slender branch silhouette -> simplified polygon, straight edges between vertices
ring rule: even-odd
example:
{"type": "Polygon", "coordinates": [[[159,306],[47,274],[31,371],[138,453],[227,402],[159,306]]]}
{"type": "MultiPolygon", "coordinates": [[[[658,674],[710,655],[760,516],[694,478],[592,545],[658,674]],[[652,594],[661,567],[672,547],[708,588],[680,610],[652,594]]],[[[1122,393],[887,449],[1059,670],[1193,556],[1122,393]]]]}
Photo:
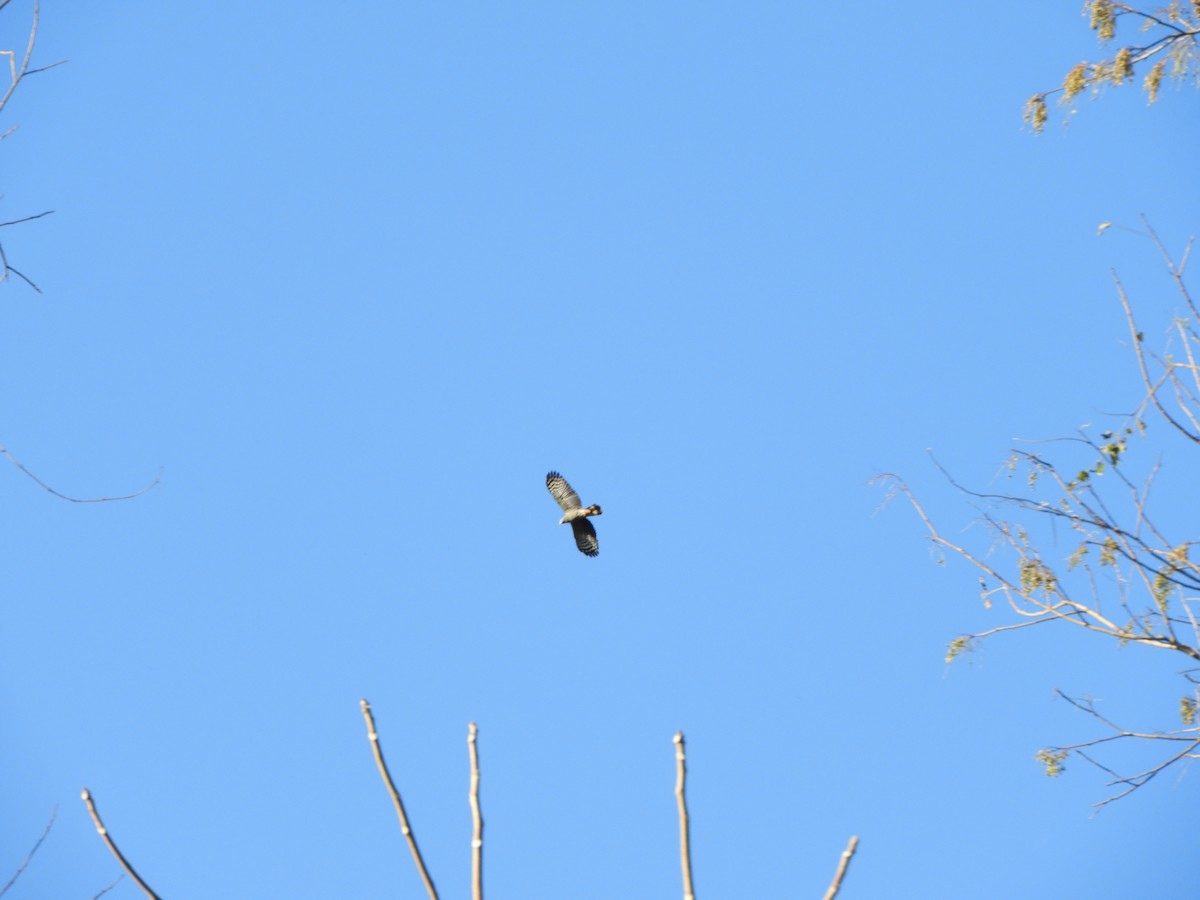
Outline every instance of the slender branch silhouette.
{"type": "Polygon", "coordinates": [[[483,893],[482,882],[483,847],[483,821],[479,796],[480,780],[480,773],[478,756],[477,725],[473,722],[469,724],[468,743],[471,774],[470,780],[469,799],[473,823],[472,846],[472,900],[482,900],[483,893]]]}
{"type": "Polygon", "coordinates": [[[2,456],[24,474],[49,493],[63,500],[74,503],[92,503],[109,502],[132,499],[145,494],[161,483],[162,469],[152,481],[133,493],[116,496],[108,496],[92,498],[78,498],[60,492],[42,480],[14,457],[4,446],[0,445],[0,456],[2,456]]]}
{"type": "Polygon", "coordinates": [[[852,836],[846,848],[841,855],[838,866],[833,880],[825,895],[825,900],[834,900],[839,891],[851,860],[856,852],[858,841],[858,836],[852,836]]]}
{"type": "Polygon", "coordinates": [[[678,731],[673,738],[677,768],[675,794],[677,801],[680,837],[680,852],[684,900],[696,900],[692,876],[690,848],[690,831],[689,818],[686,801],[686,757],[684,736],[682,731],[678,731]]]}
{"type": "MultiPolygon", "coordinates": [[[[66,60],[61,60],[50,65],[31,70],[29,67],[38,31],[40,15],[40,5],[39,0],[34,0],[31,26],[26,49],[19,68],[17,67],[15,50],[0,51],[0,56],[8,56],[10,71],[10,84],[0,99],[0,112],[4,108],[25,76],[48,69],[66,62],[66,60]]],[[[4,4],[0,6],[0,11],[8,4],[6,0],[4,4]]]]}
{"type": "Polygon", "coordinates": [[[55,211],[52,210],[48,210],[41,213],[28,216],[18,219],[0,223],[0,227],[5,227],[39,219],[51,214],[55,211]]]}
{"type": "Polygon", "coordinates": [[[40,287],[29,278],[10,264],[6,253],[0,244],[0,265],[2,265],[2,270],[0,270],[0,282],[6,281],[10,273],[19,277],[37,293],[42,293],[40,287]]]}
{"type": "Polygon", "coordinates": [[[109,850],[132,880],[140,887],[151,900],[159,900],[158,896],[153,891],[138,874],[116,846],[103,823],[89,791],[85,788],[81,795],[96,828],[109,850]]]}
{"type": "MultiPolygon", "coordinates": [[[[10,71],[10,83],[0,99],[0,112],[2,112],[24,78],[30,75],[53,68],[66,62],[62,60],[36,68],[29,68],[37,36],[40,17],[40,7],[39,0],[34,0],[31,26],[25,52],[18,66],[15,50],[0,51],[0,57],[7,57],[10,71]]],[[[37,292],[41,294],[41,289],[28,277],[9,264],[7,256],[0,245],[0,282],[6,281],[10,274],[17,276],[37,292]]],[[[52,210],[2,223],[0,227],[30,221],[48,215],[52,210]]],[[[15,125],[0,135],[0,140],[5,139],[17,129],[15,125]]],[[[0,11],[7,5],[9,0],[5,0],[0,5],[0,11]]]]}
{"type": "Polygon", "coordinates": [[[365,720],[369,738],[376,763],[391,798],[399,819],[402,833],[406,840],[423,882],[431,900],[437,900],[438,895],[420,852],[413,832],[410,826],[401,798],[385,762],[370,705],[366,699],[361,699],[360,704],[365,720]]]}
{"type": "Polygon", "coordinates": [[[90,900],[97,900],[105,894],[112,890],[125,876],[124,872],[117,875],[112,881],[93,896],[90,900]]]}
{"type": "Polygon", "coordinates": [[[42,834],[6,884],[0,888],[0,896],[2,896],[11,888],[28,866],[30,862],[50,832],[55,822],[57,813],[57,806],[56,804],[42,834]]]}

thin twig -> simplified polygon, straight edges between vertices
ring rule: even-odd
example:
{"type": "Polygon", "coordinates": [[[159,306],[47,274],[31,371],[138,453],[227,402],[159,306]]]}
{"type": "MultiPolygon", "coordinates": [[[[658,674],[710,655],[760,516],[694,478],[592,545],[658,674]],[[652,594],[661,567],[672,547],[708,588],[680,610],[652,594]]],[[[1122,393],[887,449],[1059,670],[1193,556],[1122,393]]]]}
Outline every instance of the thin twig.
{"type": "MultiPolygon", "coordinates": [[[[32,21],[25,53],[18,68],[16,61],[16,52],[12,50],[0,51],[0,55],[8,57],[10,72],[10,82],[0,99],[0,112],[4,109],[22,81],[26,76],[42,72],[65,63],[65,59],[43,66],[31,69],[30,64],[38,32],[40,15],[40,0],[33,0],[32,21]]],[[[10,272],[24,281],[37,292],[41,294],[41,289],[29,278],[21,272],[10,265],[0,248],[0,260],[3,264],[3,268],[0,272],[0,281],[6,280],[10,272]]],[[[10,222],[0,223],[0,227],[39,218],[50,213],[46,212],[10,222]]],[[[1,141],[15,131],[15,125],[0,135],[1,141]]],[[[6,6],[10,0],[3,0],[0,4],[0,10],[6,6]]]]}
{"type": "Polygon", "coordinates": [[[409,824],[402,801],[384,759],[379,738],[369,703],[363,698],[360,702],[375,760],[392,800],[400,822],[401,830],[407,842],[421,877],[431,900],[437,900],[438,895],[419,850],[415,836],[409,824]]]}
{"type": "Polygon", "coordinates": [[[469,724],[468,743],[471,773],[469,799],[473,822],[472,849],[472,900],[482,900],[483,824],[479,795],[480,777],[477,743],[477,726],[474,722],[469,724]]]}
{"type": "Polygon", "coordinates": [[[9,264],[7,256],[4,251],[2,245],[0,245],[0,264],[2,264],[2,271],[0,271],[0,282],[7,280],[8,274],[11,272],[19,277],[38,293],[42,293],[40,287],[24,274],[9,264]]]}
{"type": "Polygon", "coordinates": [[[60,492],[44,482],[11,455],[7,449],[0,444],[0,454],[27,476],[46,491],[59,498],[74,503],[98,503],[132,499],[146,493],[161,483],[162,469],[151,482],[135,492],[126,495],[106,497],[88,498],[78,498],[67,495],[60,492]]]}
{"type": "Polygon", "coordinates": [[[57,811],[57,806],[56,804],[42,834],[9,880],[0,890],[0,896],[6,893],[9,889],[17,880],[26,868],[50,832],[55,822],[57,811]]]}
{"type": "Polygon", "coordinates": [[[1175,763],[1185,758],[1197,758],[1196,750],[1200,747],[1200,741],[1195,741],[1188,747],[1157,765],[1134,776],[1119,779],[1118,783],[1125,783],[1129,785],[1126,789],[1093,805],[1097,811],[1108,804],[1124,797],[1141,787],[1160,773],[1175,763]]]}
{"type": "Polygon", "coordinates": [[[1143,383],[1148,393],[1148,398],[1165,421],[1190,440],[1200,443],[1200,436],[1190,431],[1167,411],[1158,397],[1157,388],[1153,383],[1148,370],[1142,345],[1142,334],[1139,330],[1133,315],[1132,306],[1116,271],[1110,270],[1131,335],[1135,353],[1143,383]]]}
{"type": "Polygon", "coordinates": [[[64,64],[66,64],[70,61],[64,58],[40,67],[26,70],[23,76],[27,76],[40,73],[64,64]]]}
{"type": "Polygon", "coordinates": [[[151,889],[142,879],[121,853],[111,838],[98,813],[89,791],[85,788],[81,795],[98,832],[112,854],[117,860],[124,870],[151,900],[159,900],[158,896],[151,889]]]}
{"type": "Polygon", "coordinates": [[[680,834],[680,850],[684,900],[696,900],[692,878],[690,851],[689,819],[686,802],[686,763],[685,744],[683,732],[679,730],[672,739],[676,748],[677,776],[675,791],[678,809],[680,834]]]}
{"type": "Polygon", "coordinates": [[[91,900],[97,900],[112,889],[119,883],[121,879],[125,877],[125,873],[123,872],[117,875],[114,879],[91,898],[91,900]]]}
{"type": "Polygon", "coordinates": [[[41,213],[25,217],[15,220],[0,223],[0,227],[5,227],[11,225],[19,224],[30,221],[36,220],[53,213],[55,210],[48,210],[41,213]]]}
{"type": "Polygon", "coordinates": [[[852,836],[846,848],[841,855],[838,867],[833,880],[825,895],[824,900],[833,900],[839,892],[841,884],[858,844],[858,836],[852,836]]]}

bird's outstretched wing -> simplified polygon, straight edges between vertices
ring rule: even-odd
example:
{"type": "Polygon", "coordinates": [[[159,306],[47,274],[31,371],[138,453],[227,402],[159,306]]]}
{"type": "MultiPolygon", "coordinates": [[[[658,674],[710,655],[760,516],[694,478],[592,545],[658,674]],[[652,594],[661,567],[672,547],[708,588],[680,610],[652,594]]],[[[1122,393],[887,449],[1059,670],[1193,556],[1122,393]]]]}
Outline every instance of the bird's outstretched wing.
{"type": "Polygon", "coordinates": [[[573,520],[571,524],[574,536],[578,549],[587,556],[595,558],[598,554],[598,541],[596,532],[590,520],[586,517],[573,520]]]}
{"type": "Polygon", "coordinates": [[[579,497],[566,480],[558,472],[552,471],[546,477],[547,487],[554,499],[564,511],[579,508],[581,505],[579,497]]]}

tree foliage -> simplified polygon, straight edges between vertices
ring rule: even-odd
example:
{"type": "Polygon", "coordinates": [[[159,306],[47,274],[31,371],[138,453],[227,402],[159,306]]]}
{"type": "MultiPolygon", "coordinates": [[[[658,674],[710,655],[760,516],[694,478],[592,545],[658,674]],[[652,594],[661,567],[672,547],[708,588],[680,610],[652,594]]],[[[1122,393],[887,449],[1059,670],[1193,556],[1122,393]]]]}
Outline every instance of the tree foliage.
{"type": "Polygon", "coordinates": [[[1059,86],[1035,94],[1026,101],[1024,118],[1029,128],[1037,134],[1043,130],[1048,118],[1047,98],[1060,93],[1059,104],[1070,106],[1086,89],[1097,93],[1109,86],[1119,86],[1134,80],[1137,74],[1142,74],[1142,86],[1151,105],[1156,102],[1164,79],[1180,82],[1200,76],[1200,55],[1196,41],[1200,33],[1200,0],[1174,0],[1165,8],[1148,11],[1110,0],[1086,0],[1083,11],[1103,48],[1116,40],[1118,26],[1127,24],[1137,32],[1138,40],[1123,45],[1113,54],[1094,61],[1084,60],[1071,67],[1059,86]]]}

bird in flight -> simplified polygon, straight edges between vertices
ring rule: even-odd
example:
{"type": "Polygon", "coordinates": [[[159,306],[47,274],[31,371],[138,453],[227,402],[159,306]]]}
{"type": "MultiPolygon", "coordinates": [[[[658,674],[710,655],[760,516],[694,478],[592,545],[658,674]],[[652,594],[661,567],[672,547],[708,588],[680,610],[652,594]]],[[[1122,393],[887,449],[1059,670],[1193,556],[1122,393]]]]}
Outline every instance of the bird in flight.
{"type": "Polygon", "coordinates": [[[592,505],[583,509],[578,495],[561,474],[553,470],[546,475],[547,489],[565,513],[558,524],[571,524],[576,544],[580,552],[590,557],[598,556],[598,539],[594,528],[588,517],[601,515],[602,511],[599,505],[592,505]]]}

